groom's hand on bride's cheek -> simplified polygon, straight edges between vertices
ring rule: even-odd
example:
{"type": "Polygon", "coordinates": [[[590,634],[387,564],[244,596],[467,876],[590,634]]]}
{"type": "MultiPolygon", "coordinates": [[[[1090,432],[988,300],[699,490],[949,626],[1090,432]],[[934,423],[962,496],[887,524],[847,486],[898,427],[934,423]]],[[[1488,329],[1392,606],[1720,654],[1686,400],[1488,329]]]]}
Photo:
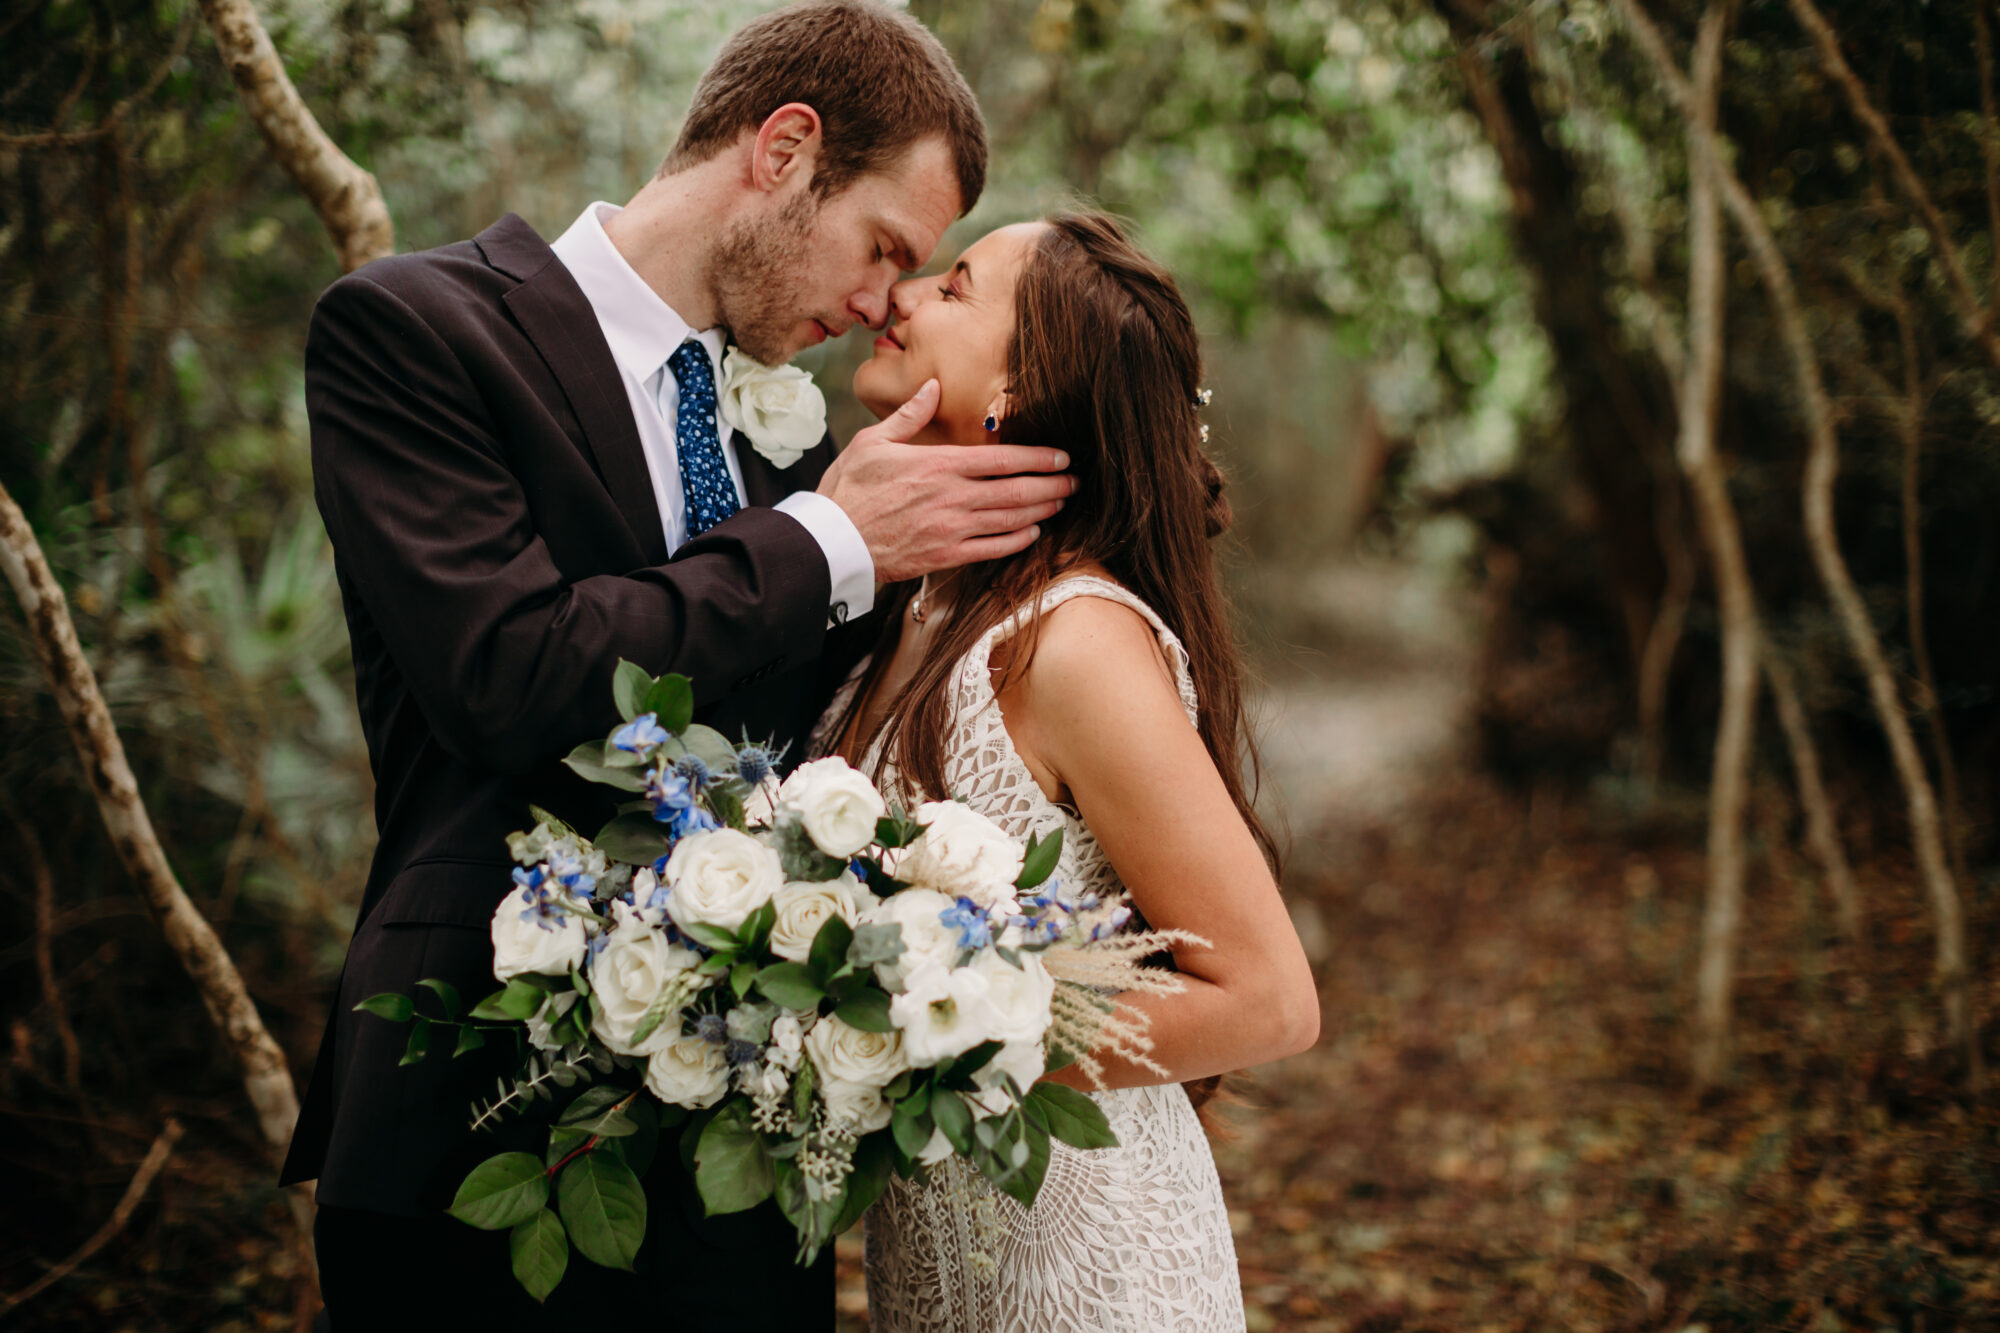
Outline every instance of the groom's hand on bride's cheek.
{"type": "Polygon", "coordinates": [[[867,542],[879,581],[890,584],[935,571],[1003,557],[1024,549],[1039,535],[1037,525],[1057,513],[1077,483],[1065,473],[1069,456],[1053,448],[1001,444],[943,447],[910,444],[936,411],[941,392],[936,380],[928,380],[910,400],[881,422],[858,433],[825,474],[818,491],[839,503],[867,542]]]}

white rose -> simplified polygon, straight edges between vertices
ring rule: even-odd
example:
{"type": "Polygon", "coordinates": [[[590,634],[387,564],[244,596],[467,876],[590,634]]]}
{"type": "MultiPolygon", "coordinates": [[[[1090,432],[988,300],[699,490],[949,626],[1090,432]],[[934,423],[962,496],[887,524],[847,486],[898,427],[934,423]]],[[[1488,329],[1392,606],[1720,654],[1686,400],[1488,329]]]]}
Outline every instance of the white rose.
{"type": "Polygon", "coordinates": [[[1025,849],[990,820],[960,802],[927,802],[918,811],[915,819],[927,829],[896,863],[894,876],[909,883],[938,891],[952,897],[966,897],[987,910],[1002,905],[1013,911],[1015,881],[1020,875],[1025,849]]]}
{"type": "Polygon", "coordinates": [[[1012,1097],[1006,1092],[1003,1076],[1011,1076],[1024,1096],[1046,1071],[1046,1056],[1041,1043],[1029,1041],[1009,1041],[987,1063],[974,1073],[973,1081],[982,1092],[968,1099],[980,1113],[988,1116],[1002,1114],[1012,1105],[1012,1097]]]}
{"type": "Polygon", "coordinates": [[[1022,967],[1016,967],[994,953],[984,952],[970,965],[983,973],[988,981],[988,1002],[992,1015],[992,1038],[1008,1042],[1039,1042],[1050,1023],[1054,981],[1043,962],[1032,954],[1021,956],[1022,967]]]}
{"type": "Polygon", "coordinates": [[[843,860],[851,857],[875,841],[877,821],[887,814],[886,804],[869,779],[838,756],[831,756],[803,764],[786,778],[777,792],[777,809],[797,815],[810,839],[823,854],[843,860]]]}
{"type": "Polygon", "coordinates": [[[494,950],[494,977],[503,982],[526,972],[562,976],[585,957],[588,941],[582,918],[566,912],[543,915],[536,907],[538,893],[525,888],[504,897],[493,915],[490,931],[494,950]]]}
{"type": "Polygon", "coordinates": [[[705,1108],[720,1100],[728,1089],[729,1069],[719,1046],[699,1037],[677,1037],[648,1059],[645,1081],[647,1089],[664,1102],[693,1109],[705,1108]]]}
{"type": "Polygon", "coordinates": [[[853,881],[844,871],[842,876],[832,881],[816,882],[787,882],[771,899],[777,915],[769,939],[771,952],[792,962],[806,962],[813,941],[828,919],[838,916],[852,927],[859,919],[856,900],[849,885],[841,880],[853,881]]]}
{"type": "Polygon", "coordinates": [[[806,370],[793,366],[766,367],[733,346],[725,356],[719,406],[722,418],[732,429],[747,436],[757,451],[779,469],[787,468],[822,439],[826,430],[826,400],[806,370]]]}
{"type": "Polygon", "coordinates": [[[845,1123],[861,1135],[887,1127],[894,1111],[877,1088],[865,1084],[830,1078],[820,1084],[819,1093],[831,1120],[845,1123]]]}
{"type": "Polygon", "coordinates": [[[889,1084],[909,1066],[900,1032],[877,1033],[853,1027],[835,1016],[820,1019],[805,1036],[805,1044],[817,1069],[826,1077],[879,1089],[889,1084]]]}
{"type": "Polygon", "coordinates": [[[662,991],[671,986],[684,986],[691,995],[703,982],[693,970],[702,959],[695,950],[670,942],[664,933],[650,926],[641,913],[616,900],[611,904],[615,925],[606,938],[606,943],[591,965],[590,979],[597,1003],[594,1031],[613,1051],[634,1055],[649,1054],[679,1036],[679,1015],[670,1012],[642,1044],[632,1038],[662,991]]]}
{"type": "Polygon", "coordinates": [[[908,978],[908,990],[891,998],[891,1021],[903,1033],[905,1054],[913,1067],[930,1067],[966,1051],[991,1037],[991,1012],[987,1002],[988,980],[980,970],[970,967],[949,970],[931,964],[918,967],[908,978]]]}
{"type": "Polygon", "coordinates": [[[956,905],[950,898],[929,889],[911,888],[879,901],[861,915],[866,924],[900,924],[905,952],[893,963],[875,965],[877,978],[891,994],[902,989],[911,972],[925,961],[949,969],[962,951],[957,930],[943,923],[941,914],[956,905]]]}
{"type": "Polygon", "coordinates": [[[752,913],[769,901],[784,881],[777,854],[750,835],[729,828],[688,835],[675,844],[664,871],[672,892],[667,905],[668,914],[684,929],[694,924],[704,924],[730,931],[738,930],[752,913]]]}

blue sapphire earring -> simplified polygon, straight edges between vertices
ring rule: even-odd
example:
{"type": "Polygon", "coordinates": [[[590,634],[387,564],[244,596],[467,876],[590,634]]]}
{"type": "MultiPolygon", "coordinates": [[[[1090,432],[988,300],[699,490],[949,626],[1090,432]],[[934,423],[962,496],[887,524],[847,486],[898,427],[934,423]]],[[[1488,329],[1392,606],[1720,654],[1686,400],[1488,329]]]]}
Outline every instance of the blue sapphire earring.
{"type": "Polygon", "coordinates": [[[984,428],[987,432],[992,433],[997,431],[997,416],[993,414],[988,414],[984,420],[984,428]]]}

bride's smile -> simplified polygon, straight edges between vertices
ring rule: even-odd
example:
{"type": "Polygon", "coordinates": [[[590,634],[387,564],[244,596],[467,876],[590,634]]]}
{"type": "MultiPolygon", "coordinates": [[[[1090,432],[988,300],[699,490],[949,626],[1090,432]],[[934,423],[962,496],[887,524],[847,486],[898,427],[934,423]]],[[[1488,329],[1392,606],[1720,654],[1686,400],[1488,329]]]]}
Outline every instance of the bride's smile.
{"type": "Polygon", "coordinates": [[[907,279],[891,289],[892,324],[874,342],[874,355],[857,369],[853,383],[857,398],[878,417],[886,416],[911,397],[929,377],[938,379],[942,391],[938,411],[914,443],[976,443],[993,438],[982,428],[988,415],[1001,415],[1006,379],[1008,342],[1015,323],[1014,293],[1022,270],[1046,226],[1037,222],[1007,226],[986,235],[965,250],[945,273],[907,279]]]}

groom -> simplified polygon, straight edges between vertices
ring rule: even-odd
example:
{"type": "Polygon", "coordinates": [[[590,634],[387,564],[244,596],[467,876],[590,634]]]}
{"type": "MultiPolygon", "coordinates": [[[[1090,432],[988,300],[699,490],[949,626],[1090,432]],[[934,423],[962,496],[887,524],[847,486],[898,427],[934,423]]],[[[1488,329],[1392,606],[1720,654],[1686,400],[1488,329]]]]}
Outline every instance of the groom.
{"type": "Polygon", "coordinates": [[[574,744],[614,726],[610,682],[618,658],[692,677],[703,722],[800,746],[827,693],[826,666],[865,625],[876,584],[1021,550],[1071,489],[1061,454],[1042,447],[923,448],[906,443],[936,407],[934,384],[835,458],[830,437],[800,456],[736,435],[716,410],[725,340],[769,366],[857,324],[884,325],[891,282],[926,263],[946,228],[983,188],[987,144],[975,100],[942,47],[912,18],[869,0],[816,0],[762,17],[733,36],[701,81],[672,154],[624,209],[594,203],[552,246],[511,214],[468,243],[379,261],[331,286],[315,310],[306,363],[316,497],[335,550],[381,833],[343,975],[282,1180],[319,1180],[317,1243],[329,1323],[336,1329],[619,1326],[683,1329],[832,1326],[831,1258],[799,1270],[789,1227],[771,1206],[707,1219],[670,1135],[648,1176],[649,1233],[632,1274],[608,1272],[576,1255],[546,1310],[533,1306],[510,1277],[505,1234],[477,1232],[442,1213],[465,1169],[512,1141],[468,1132],[469,1105],[510,1069],[500,1054],[399,1064],[406,1029],[353,1011],[357,1000],[436,976],[474,997],[492,988],[489,921],[509,878],[505,841],[535,801],[588,830],[612,811],[557,762],[574,744]]]}

